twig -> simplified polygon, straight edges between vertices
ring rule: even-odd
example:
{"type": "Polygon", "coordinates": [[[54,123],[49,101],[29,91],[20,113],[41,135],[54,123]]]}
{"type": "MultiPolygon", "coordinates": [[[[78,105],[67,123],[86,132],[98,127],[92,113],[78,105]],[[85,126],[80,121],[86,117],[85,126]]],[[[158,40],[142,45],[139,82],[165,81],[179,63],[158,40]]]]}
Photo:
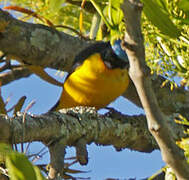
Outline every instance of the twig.
{"type": "Polygon", "coordinates": [[[26,115],[28,111],[35,103],[34,99],[33,101],[29,103],[27,107],[25,108],[22,121],[23,129],[23,135],[22,139],[23,137],[23,142],[21,144],[21,152],[24,152],[24,148],[23,144],[25,135],[25,125],[26,115]]]}

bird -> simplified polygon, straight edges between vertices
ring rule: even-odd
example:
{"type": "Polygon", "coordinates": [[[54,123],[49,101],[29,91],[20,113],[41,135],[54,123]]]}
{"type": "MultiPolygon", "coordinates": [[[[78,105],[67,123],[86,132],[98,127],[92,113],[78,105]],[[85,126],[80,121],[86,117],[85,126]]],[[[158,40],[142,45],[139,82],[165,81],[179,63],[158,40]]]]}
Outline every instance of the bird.
{"type": "Polygon", "coordinates": [[[113,101],[123,93],[127,88],[129,84],[129,77],[128,73],[129,63],[128,57],[124,50],[121,47],[121,39],[115,41],[113,45],[109,42],[97,42],[84,49],[75,57],[72,69],[66,78],[63,85],[63,90],[61,95],[58,101],[50,111],[57,111],[64,108],[72,108],[78,106],[82,106],[95,107],[97,110],[105,107],[113,101]]]}

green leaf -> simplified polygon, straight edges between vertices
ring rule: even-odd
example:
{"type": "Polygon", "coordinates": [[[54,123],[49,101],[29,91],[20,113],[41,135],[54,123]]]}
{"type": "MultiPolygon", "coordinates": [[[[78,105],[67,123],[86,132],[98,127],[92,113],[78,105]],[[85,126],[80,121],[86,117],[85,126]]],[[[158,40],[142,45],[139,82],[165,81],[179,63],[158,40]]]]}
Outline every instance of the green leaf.
{"type": "Polygon", "coordinates": [[[56,12],[61,9],[62,6],[65,1],[66,0],[50,0],[49,3],[49,7],[51,10],[56,12]]]}
{"type": "Polygon", "coordinates": [[[146,0],[142,0],[143,4],[144,2],[144,6],[143,10],[146,16],[151,22],[154,25],[161,31],[161,33],[166,35],[172,38],[176,38],[179,37],[180,33],[180,32],[177,28],[173,23],[169,17],[169,16],[165,9],[162,9],[157,1],[158,0],[150,0],[152,1],[146,0]]]}
{"type": "Polygon", "coordinates": [[[4,163],[6,158],[6,156],[12,152],[11,146],[3,143],[1,143],[0,146],[0,163],[4,163]]]}
{"type": "Polygon", "coordinates": [[[180,0],[179,5],[178,3],[179,8],[185,11],[189,11],[189,0],[180,0]]]}
{"type": "Polygon", "coordinates": [[[112,0],[112,11],[111,9],[112,15],[112,20],[114,25],[118,25],[122,22],[124,15],[123,17],[123,13],[120,7],[120,4],[122,3],[118,2],[116,1],[118,0],[112,0]]]}
{"type": "Polygon", "coordinates": [[[6,165],[8,169],[10,177],[11,180],[37,180],[36,174],[33,165],[31,163],[24,154],[22,154],[15,152],[13,152],[7,156],[6,159],[6,165]]]}
{"type": "MultiPolygon", "coordinates": [[[[14,152],[10,146],[6,144],[1,143],[0,146],[0,160],[5,159],[6,165],[6,166],[8,169],[10,177],[11,180],[43,180],[45,179],[42,175],[38,167],[33,165],[32,164],[25,155],[17,152],[14,152]]],[[[4,163],[4,160],[3,161],[4,163]]]]}
{"type": "Polygon", "coordinates": [[[117,30],[113,30],[113,28],[110,32],[110,40],[111,44],[114,44],[114,41],[121,38],[121,34],[122,36],[121,32],[118,31],[120,30],[115,29],[117,30]]]}
{"type": "Polygon", "coordinates": [[[112,6],[116,8],[120,8],[120,6],[123,2],[123,0],[112,0],[112,6]]]}
{"type": "Polygon", "coordinates": [[[110,40],[112,44],[116,39],[120,39],[124,32],[122,27],[125,26],[124,21],[123,23],[123,18],[124,16],[122,11],[120,7],[122,1],[114,0],[109,0],[109,4],[104,8],[103,13],[105,17],[106,17],[108,22],[110,22],[111,26],[109,29],[110,31],[110,40]]]}
{"type": "Polygon", "coordinates": [[[168,1],[166,0],[156,0],[156,1],[163,10],[167,11],[169,7],[168,1]]]}
{"type": "Polygon", "coordinates": [[[123,17],[123,13],[121,9],[120,8],[118,9],[112,9],[112,16],[113,22],[115,25],[119,25],[122,21],[124,16],[123,17]]]}
{"type": "Polygon", "coordinates": [[[103,39],[102,27],[101,29],[101,26],[98,30],[96,37],[96,40],[100,40],[99,41],[103,39]]]}
{"type": "Polygon", "coordinates": [[[11,146],[7,144],[4,143],[0,143],[0,154],[5,153],[3,154],[8,154],[12,152],[11,146]]]}
{"type": "Polygon", "coordinates": [[[35,173],[37,178],[37,180],[45,180],[44,176],[42,175],[38,167],[37,166],[33,166],[34,168],[35,173]]]}
{"type": "Polygon", "coordinates": [[[110,23],[106,17],[104,16],[103,12],[100,7],[94,0],[90,0],[90,1],[93,5],[96,10],[99,14],[109,29],[113,28],[112,27],[110,23]]]}

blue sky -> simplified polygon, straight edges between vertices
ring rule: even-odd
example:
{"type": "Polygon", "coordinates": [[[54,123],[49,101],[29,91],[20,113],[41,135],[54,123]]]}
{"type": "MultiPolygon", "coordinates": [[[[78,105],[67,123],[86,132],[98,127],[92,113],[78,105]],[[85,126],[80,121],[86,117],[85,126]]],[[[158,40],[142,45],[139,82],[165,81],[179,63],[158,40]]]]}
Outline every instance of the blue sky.
{"type": "MultiPolygon", "coordinates": [[[[160,169],[164,164],[161,159],[160,151],[155,151],[149,154],[145,153],[140,153],[135,151],[131,151],[126,149],[120,152],[116,152],[112,146],[96,146],[94,143],[88,146],[89,157],[89,161],[88,165],[83,167],[77,164],[72,167],[82,170],[91,171],[86,174],[75,175],[82,177],[90,177],[95,180],[99,180],[107,178],[134,178],[141,179],[147,177],[151,175],[160,169]]],[[[38,114],[47,112],[57,101],[61,93],[62,89],[41,80],[36,76],[32,75],[31,77],[18,80],[7,85],[2,87],[2,94],[5,99],[11,97],[8,107],[10,107],[23,95],[27,96],[25,106],[33,100],[36,101],[35,105],[28,111],[34,114],[38,114]]],[[[143,110],[138,108],[131,103],[127,101],[123,98],[118,98],[115,102],[110,105],[123,113],[132,115],[133,114],[138,114],[143,113],[143,110]]],[[[39,151],[42,147],[42,145],[38,143],[33,143],[30,147],[29,153],[35,153],[39,151]]],[[[67,148],[67,157],[74,156],[75,152],[74,148],[67,148]]],[[[49,162],[49,158],[48,153],[42,157],[42,159],[36,163],[40,163],[49,162]]],[[[50,70],[49,72],[53,75],[57,72],[50,70]]]]}

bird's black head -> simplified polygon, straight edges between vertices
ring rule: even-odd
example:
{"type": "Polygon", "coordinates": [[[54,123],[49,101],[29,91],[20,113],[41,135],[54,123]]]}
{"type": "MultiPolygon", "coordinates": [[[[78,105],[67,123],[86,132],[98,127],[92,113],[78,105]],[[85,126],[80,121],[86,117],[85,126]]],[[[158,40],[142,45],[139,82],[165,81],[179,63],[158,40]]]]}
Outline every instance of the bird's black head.
{"type": "Polygon", "coordinates": [[[121,40],[116,40],[114,43],[114,44],[112,47],[110,43],[109,44],[103,51],[102,49],[101,55],[103,60],[107,67],[112,69],[115,68],[128,68],[129,66],[129,62],[128,57],[124,50],[121,47],[121,40]]]}

